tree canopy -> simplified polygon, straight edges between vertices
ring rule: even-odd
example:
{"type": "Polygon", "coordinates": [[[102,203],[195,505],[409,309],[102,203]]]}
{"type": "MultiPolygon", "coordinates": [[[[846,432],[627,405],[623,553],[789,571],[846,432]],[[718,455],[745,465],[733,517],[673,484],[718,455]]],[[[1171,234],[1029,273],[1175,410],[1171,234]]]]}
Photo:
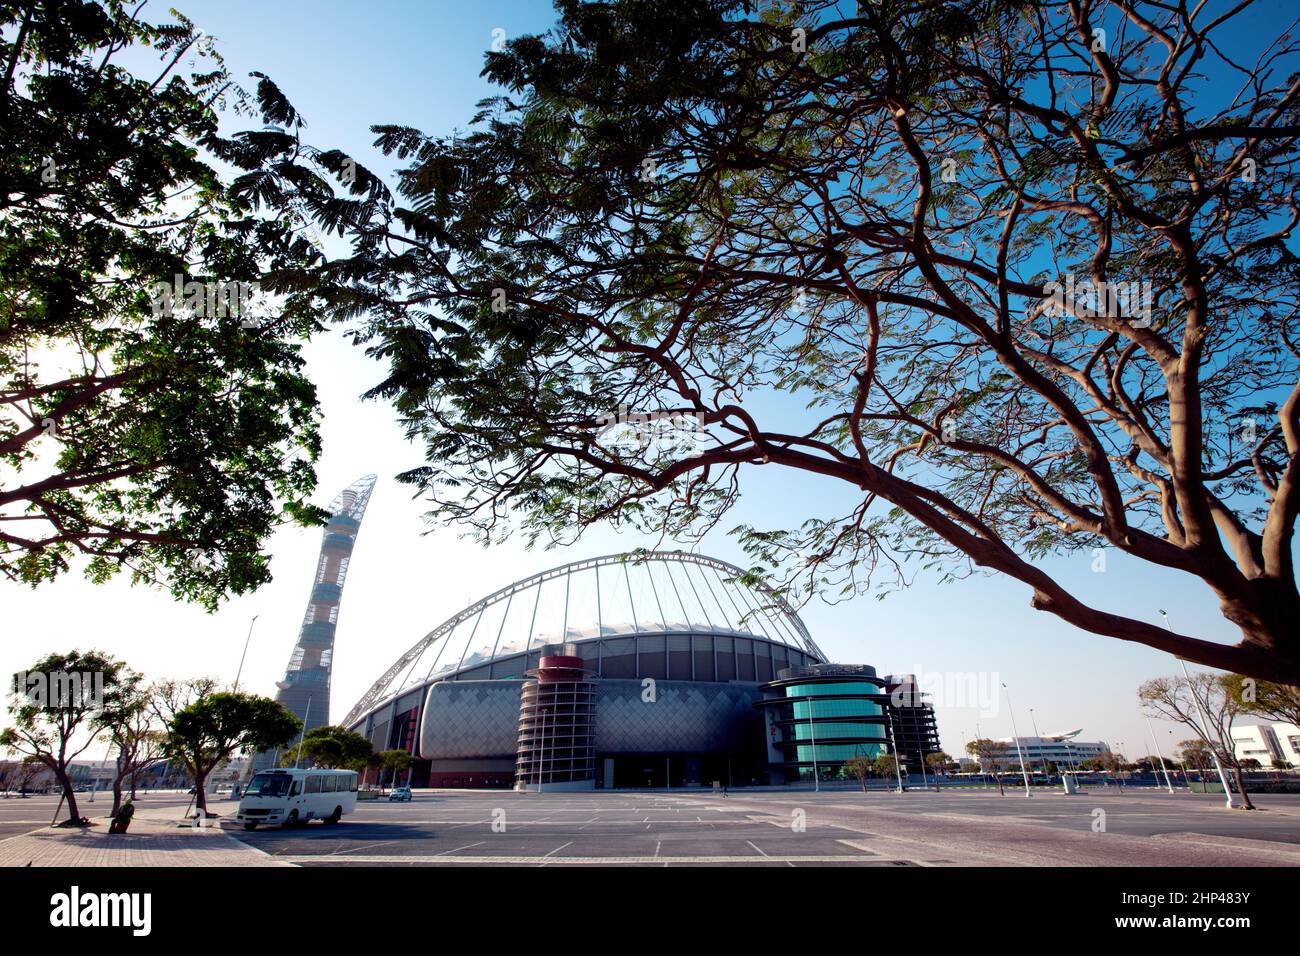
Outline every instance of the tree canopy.
{"type": "Polygon", "coordinates": [[[373,745],[369,738],[337,725],[322,725],[306,731],[301,744],[289,749],[281,757],[281,765],[294,766],[300,756],[311,760],[313,765],[325,768],[351,769],[359,771],[366,768],[374,754],[373,745]]]}
{"type": "Polygon", "coordinates": [[[302,727],[301,721],[275,700],[254,695],[219,691],[205,694],[175,713],[167,725],[167,753],[170,758],[182,763],[194,778],[197,797],[196,804],[200,811],[206,810],[205,783],[210,773],[241,751],[250,756],[273,748],[287,746],[302,727]]]}
{"type": "Polygon", "coordinates": [[[211,40],[178,13],[170,23],[149,24],[120,2],[51,1],[0,4],[0,329],[0,575],[34,585],[55,577],[83,558],[88,575],[100,581],[122,570],[212,608],[225,594],[245,592],[270,578],[261,543],[285,517],[311,521],[320,516],[304,502],[316,484],[312,466],[319,452],[315,390],[304,374],[299,344],[318,326],[314,313],[276,284],[277,271],[310,263],[317,251],[285,215],[258,213],[228,192],[218,167],[248,162],[240,136],[221,136],[221,117],[261,119],[262,131],[293,138],[284,109],[265,81],[255,98],[233,82],[211,40]],[[157,62],[136,76],[124,65],[157,62]]]}
{"type": "Polygon", "coordinates": [[[722,521],[754,467],[780,466],[854,489],[847,514],[811,514],[799,527],[735,529],[759,569],[774,571],[793,597],[894,587],[923,565],[949,577],[984,569],[1023,581],[1035,606],[1081,628],[1258,677],[1300,683],[1300,601],[1292,558],[1300,489],[1295,148],[1300,129],[1300,39],[1250,27],[1250,1],[1219,11],[1116,0],[914,2],[805,2],[560,0],[558,27],[487,54],[484,74],[504,91],[483,103],[466,131],[436,138],[402,125],[375,126],[378,146],[404,164],[393,190],[365,169],[345,181],[338,150],[267,149],[265,167],[240,183],[256,200],[295,209],[351,240],[350,253],[300,274],[297,284],[346,317],[389,372],[370,395],[391,400],[428,460],[402,477],[432,497],[435,516],[463,521],[489,540],[510,526],[549,541],[607,519],[686,539],[722,521]],[[1052,575],[1044,555],[1113,548],[1210,591],[1241,638],[1235,646],[1091,605],[1052,575]],[[695,433],[690,453],[615,438],[667,422],[695,433]]]}

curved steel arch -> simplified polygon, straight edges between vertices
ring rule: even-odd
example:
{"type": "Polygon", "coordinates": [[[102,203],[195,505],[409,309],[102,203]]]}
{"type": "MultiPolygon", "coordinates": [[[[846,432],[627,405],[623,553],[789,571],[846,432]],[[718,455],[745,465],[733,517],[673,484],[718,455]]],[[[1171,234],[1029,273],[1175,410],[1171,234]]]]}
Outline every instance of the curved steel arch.
{"type": "MultiPolygon", "coordinates": [[[[458,612],[423,637],[392,664],[358,701],[342,721],[342,726],[350,727],[384,697],[384,691],[398,675],[436,641],[447,636],[460,624],[500,601],[566,574],[618,564],[638,564],[659,561],[698,565],[742,576],[749,573],[738,567],[715,558],[683,551],[645,551],[617,553],[573,562],[544,571],[501,588],[458,612]]],[[[761,582],[746,585],[770,600],[796,632],[796,640],[801,649],[823,661],[827,658],[814,641],[796,611],[783,596],[761,582]]]]}

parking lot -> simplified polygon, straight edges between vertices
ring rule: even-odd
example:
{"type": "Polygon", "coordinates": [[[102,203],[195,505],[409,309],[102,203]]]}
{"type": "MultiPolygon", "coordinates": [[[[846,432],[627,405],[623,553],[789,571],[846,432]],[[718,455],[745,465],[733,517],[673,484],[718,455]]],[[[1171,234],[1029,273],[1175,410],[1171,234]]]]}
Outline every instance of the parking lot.
{"type": "Polygon", "coordinates": [[[1300,865],[1300,798],[1261,796],[1259,812],[1225,811],[1219,797],[1191,794],[1037,793],[1031,798],[993,793],[737,791],[724,798],[709,791],[556,793],[519,793],[500,791],[417,791],[411,803],[364,802],[339,825],[227,831],[237,839],[283,861],[306,866],[513,865],[742,865],[746,866],[1123,865],[1300,865]]]}

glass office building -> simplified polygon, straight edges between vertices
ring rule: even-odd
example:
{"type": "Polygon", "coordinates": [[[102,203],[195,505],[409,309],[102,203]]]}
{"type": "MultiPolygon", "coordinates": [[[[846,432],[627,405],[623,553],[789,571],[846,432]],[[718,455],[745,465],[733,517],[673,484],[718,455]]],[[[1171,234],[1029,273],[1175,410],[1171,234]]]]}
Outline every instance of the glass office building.
{"type": "Polygon", "coordinates": [[[769,749],[769,763],[774,775],[783,781],[812,780],[814,772],[823,780],[840,777],[847,762],[857,757],[872,759],[892,751],[891,720],[886,680],[876,675],[875,668],[868,665],[817,664],[787,668],[779,673],[778,679],[763,685],[764,698],[757,705],[764,711],[769,749]]]}

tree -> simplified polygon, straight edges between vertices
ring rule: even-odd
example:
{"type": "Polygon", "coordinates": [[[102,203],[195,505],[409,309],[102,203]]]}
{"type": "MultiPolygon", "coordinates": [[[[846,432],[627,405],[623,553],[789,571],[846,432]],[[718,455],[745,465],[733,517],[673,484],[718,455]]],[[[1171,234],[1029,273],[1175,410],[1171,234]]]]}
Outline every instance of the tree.
{"type": "Polygon", "coordinates": [[[756,5],[748,0],[615,0],[597,5],[561,0],[558,27],[488,54],[484,73],[503,93],[482,103],[469,131],[438,139],[398,125],[374,127],[379,148],[406,164],[393,191],[370,173],[342,178],[337,151],[285,145],[247,185],[351,239],[347,254],[302,272],[293,284],[344,316],[389,372],[369,395],[392,401],[427,461],[401,476],[433,500],[433,517],[457,520],[491,541],[519,525],[531,539],[567,541],[590,524],[611,520],[683,538],[721,522],[756,466],[788,468],[852,498],[843,512],[813,511],[798,528],[737,528],[748,554],[796,599],[906,584],[909,565],[942,566],[944,579],[983,570],[1023,582],[1034,606],[1082,629],[1261,678],[1300,683],[1300,604],[1292,553],[1300,490],[1300,273],[1292,236],[1300,90],[1293,83],[1297,36],[1249,29],[1227,41],[1251,0],[1212,20],[1166,5],[885,0],[846,16],[837,0],[756,5]],[[1118,552],[1212,592],[1241,640],[1232,646],[1097,607],[1070,590],[1040,559],[1084,552],[1096,565],[1118,552]],[[667,420],[686,443],[645,442],[667,420]]]}
{"type": "Polygon", "coordinates": [[[1276,721],[1300,726],[1300,687],[1255,680],[1238,674],[1225,676],[1225,685],[1245,713],[1255,714],[1276,721]]]}
{"type": "Polygon", "coordinates": [[[143,676],[133,671],[125,670],[119,675],[117,692],[94,721],[95,725],[115,746],[115,772],[112,785],[113,803],[111,815],[115,817],[121,806],[124,787],[130,787],[131,798],[135,799],[138,777],[166,755],[166,736],[157,715],[156,695],[161,688],[144,684],[143,676]]]}
{"type": "Polygon", "coordinates": [[[196,812],[201,816],[207,816],[205,787],[209,775],[240,751],[252,754],[289,744],[301,728],[301,721],[275,700],[243,693],[213,692],[200,697],[174,714],[167,727],[167,751],[170,758],[182,762],[193,778],[196,792],[196,812]]]}
{"type": "MultiPolygon", "coordinates": [[[[391,749],[377,753],[378,765],[381,771],[390,771],[393,775],[392,779],[395,784],[398,774],[408,771],[415,759],[408,751],[401,749],[391,749]]],[[[382,788],[382,776],[381,778],[381,790],[382,788]]]]}
{"type": "Polygon", "coordinates": [[[952,758],[941,750],[927,754],[925,758],[926,763],[934,774],[936,791],[940,791],[940,784],[939,780],[940,774],[946,771],[952,762],[952,758]]]}
{"type": "Polygon", "coordinates": [[[133,580],[165,585],[177,596],[213,608],[225,594],[248,592],[271,577],[261,544],[286,517],[316,523],[324,514],[306,504],[319,451],[315,389],[304,375],[300,346],[319,324],[294,296],[272,303],[278,269],[304,266],[317,254],[299,226],[280,215],[263,215],[229,193],[213,165],[218,160],[239,165],[240,138],[218,135],[221,110],[260,116],[269,133],[285,116],[274,96],[255,101],[232,81],[211,42],[183,17],[162,25],[147,24],[129,4],[75,0],[0,5],[0,267],[0,460],[6,468],[0,491],[0,575],[34,585],[62,575],[78,557],[96,582],[128,568],[133,580]],[[157,57],[158,69],[136,77],[121,62],[145,63],[157,57]]]}
{"type": "Polygon", "coordinates": [[[1203,784],[1205,771],[1212,765],[1212,757],[1209,749],[1204,740],[1200,739],[1181,741],[1178,745],[1179,762],[1183,765],[1185,777],[1188,769],[1196,770],[1201,781],[1203,784]]]}
{"type": "Polygon", "coordinates": [[[1120,773],[1123,768],[1123,757],[1110,751],[1105,751],[1099,756],[1098,761],[1099,768],[1115,780],[1122,791],[1123,781],[1120,773]]]}
{"type": "Polygon", "coordinates": [[[897,757],[893,754],[884,753],[876,756],[872,762],[872,771],[885,780],[892,777],[898,780],[899,766],[897,757]]]}
{"type": "Polygon", "coordinates": [[[300,756],[311,760],[314,765],[325,768],[340,768],[360,771],[368,765],[374,752],[372,742],[367,738],[338,725],[322,725],[306,732],[301,743],[286,751],[281,760],[286,764],[296,764],[300,756]]]}
{"type": "Polygon", "coordinates": [[[0,747],[48,769],[62,789],[68,812],[67,825],[83,825],[70,772],[71,763],[100,738],[96,720],[109,698],[117,693],[118,678],[125,671],[125,664],[99,651],[74,651],[64,654],[50,654],[35,662],[29,670],[12,676],[9,705],[13,726],[0,731],[0,747]]]}
{"type": "Polygon", "coordinates": [[[849,759],[844,765],[844,770],[857,779],[863,792],[867,792],[867,781],[873,771],[873,758],[865,756],[856,756],[849,759]]]}
{"type": "Polygon", "coordinates": [[[1007,742],[980,738],[966,743],[966,753],[978,760],[981,772],[994,775],[1001,796],[1005,794],[1002,778],[1002,774],[1006,768],[1010,746],[1007,742]]]}
{"type": "MultiPolygon", "coordinates": [[[[1183,724],[1191,729],[1221,765],[1231,770],[1244,810],[1255,810],[1246,789],[1241,763],[1237,757],[1231,731],[1233,721],[1242,711],[1242,706],[1233,693],[1233,682],[1229,676],[1198,673],[1188,679],[1183,677],[1157,678],[1143,683],[1137,692],[1142,708],[1147,714],[1183,724]]],[[[1188,753],[1184,748],[1184,760],[1188,753]]]]}

